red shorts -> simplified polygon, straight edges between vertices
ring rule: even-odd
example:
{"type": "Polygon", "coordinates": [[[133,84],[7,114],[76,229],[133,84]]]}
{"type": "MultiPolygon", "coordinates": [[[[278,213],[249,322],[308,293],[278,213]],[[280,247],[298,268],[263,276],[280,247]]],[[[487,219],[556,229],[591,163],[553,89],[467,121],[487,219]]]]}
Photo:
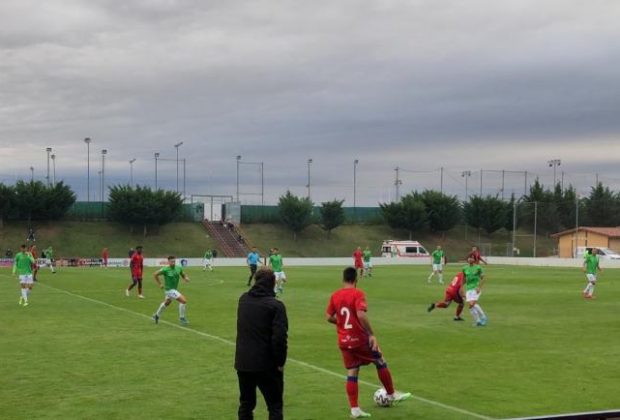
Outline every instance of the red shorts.
{"type": "Polygon", "coordinates": [[[356,269],[359,269],[364,267],[363,261],[361,260],[357,261],[357,259],[354,264],[356,269]]]}
{"type": "Polygon", "coordinates": [[[340,348],[341,353],[343,358],[344,365],[346,369],[352,369],[372,363],[374,363],[383,357],[380,349],[375,352],[367,345],[363,345],[358,347],[350,349],[346,348],[340,348]]]}
{"type": "Polygon", "coordinates": [[[450,290],[446,290],[445,292],[444,301],[447,302],[455,301],[457,303],[462,305],[463,301],[462,297],[459,292],[454,291],[450,290]]]}

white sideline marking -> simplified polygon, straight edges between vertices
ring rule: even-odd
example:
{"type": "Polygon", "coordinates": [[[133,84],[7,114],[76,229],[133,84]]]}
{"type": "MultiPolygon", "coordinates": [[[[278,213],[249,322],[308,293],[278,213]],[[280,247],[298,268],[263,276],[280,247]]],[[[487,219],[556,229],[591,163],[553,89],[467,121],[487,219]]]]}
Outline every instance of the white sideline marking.
{"type": "MultiPolygon", "coordinates": [[[[147,315],[120,307],[101,301],[77,294],[42,283],[38,283],[42,286],[61,292],[70,296],[85,300],[97,304],[101,305],[127,313],[135,315],[152,321],[152,317],[147,315]]],[[[439,402],[414,395],[411,397],[418,401],[444,409],[480,419],[491,420],[492,418],[463,409],[445,404],[439,402]]],[[[196,334],[231,346],[236,344],[231,341],[218,336],[213,335],[186,327],[167,321],[160,319],[159,323],[163,324],[196,334]]],[[[287,358],[287,362],[292,362],[301,366],[326,374],[340,378],[344,378],[344,375],[298,360],[291,358],[287,358]]],[[[357,383],[376,388],[380,386],[377,384],[361,380],[357,383]]]]}

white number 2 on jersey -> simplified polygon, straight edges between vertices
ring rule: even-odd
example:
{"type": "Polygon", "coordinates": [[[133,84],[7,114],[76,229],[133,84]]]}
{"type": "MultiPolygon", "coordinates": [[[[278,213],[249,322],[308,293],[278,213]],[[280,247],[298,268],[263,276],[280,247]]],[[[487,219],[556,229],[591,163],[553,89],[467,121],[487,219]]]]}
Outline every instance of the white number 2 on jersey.
{"type": "Polygon", "coordinates": [[[353,327],[353,325],[349,323],[351,314],[349,308],[346,307],[342,307],[340,311],[341,316],[345,316],[344,329],[352,329],[353,327]]]}

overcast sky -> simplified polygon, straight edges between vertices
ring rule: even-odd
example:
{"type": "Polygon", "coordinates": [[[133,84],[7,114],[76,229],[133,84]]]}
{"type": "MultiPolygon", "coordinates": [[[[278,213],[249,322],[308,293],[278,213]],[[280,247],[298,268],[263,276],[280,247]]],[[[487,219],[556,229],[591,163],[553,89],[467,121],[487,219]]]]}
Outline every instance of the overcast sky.
{"type": "Polygon", "coordinates": [[[134,182],[154,186],[156,151],[166,160],[158,163],[158,185],[176,190],[175,142],[184,141],[178,152],[186,161],[186,194],[237,194],[237,155],[242,155],[239,180],[242,203],[260,203],[260,167],[249,162],[264,162],[265,201],[272,204],[288,189],[299,195],[307,194],[309,158],[311,198],[317,202],[340,198],[353,205],[354,159],[359,159],[356,172],[356,202],[361,207],[394,198],[395,168],[400,166],[401,194],[416,189],[441,188],[441,166],[444,192],[465,195],[465,170],[473,171],[468,181],[469,193],[480,193],[480,172],[483,168],[483,193],[500,194],[504,169],[504,194],[522,193],[527,182],[538,176],[545,184],[553,184],[553,170],[546,161],[562,159],[555,175],[586,193],[596,178],[620,191],[620,1],[610,0],[363,1],[359,0],[316,1],[65,0],[60,1],[4,0],[0,2],[0,182],[11,183],[31,176],[44,181],[47,169],[46,146],[54,149],[57,179],[69,183],[81,199],[86,200],[87,148],[82,139],[90,137],[91,200],[100,195],[97,185],[102,149],[108,149],[105,166],[106,184],[128,183],[132,157],[134,182]]]}

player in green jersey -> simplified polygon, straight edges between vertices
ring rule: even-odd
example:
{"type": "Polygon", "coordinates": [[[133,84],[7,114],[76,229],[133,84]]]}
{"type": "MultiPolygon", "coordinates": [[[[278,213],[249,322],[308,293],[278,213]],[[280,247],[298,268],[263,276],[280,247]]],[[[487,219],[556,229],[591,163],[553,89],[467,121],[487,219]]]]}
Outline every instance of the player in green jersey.
{"type": "Polygon", "coordinates": [[[43,251],[48,265],[50,269],[54,275],[56,273],[55,268],[55,263],[53,247],[51,245],[43,251]]]}
{"type": "Polygon", "coordinates": [[[189,324],[186,318],[186,307],[187,299],[178,290],[179,281],[181,278],[187,283],[189,283],[189,278],[184,272],[181,266],[176,265],[176,258],[173,256],[168,256],[168,266],[162,268],[154,273],[154,278],[159,287],[165,291],[165,298],[152,318],[155,322],[157,324],[164,310],[173,300],[177,300],[179,303],[179,319],[181,324],[185,325],[189,324]],[[160,279],[160,275],[164,277],[164,283],[163,285],[160,279]]]}
{"type": "Polygon", "coordinates": [[[21,288],[21,296],[18,303],[19,305],[28,306],[28,299],[33,287],[33,268],[36,262],[32,254],[26,251],[26,245],[22,244],[20,247],[20,251],[15,255],[13,267],[13,274],[19,277],[21,288]]]}
{"type": "Polygon", "coordinates": [[[432,271],[427,280],[428,283],[431,283],[432,278],[436,273],[438,276],[439,284],[443,284],[443,267],[445,255],[444,251],[442,249],[441,245],[437,245],[436,249],[432,252],[431,257],[432,271]]]}
{"type": "Polygon", "coordinates": [[[274,291],[277,295],[283,293],[283,283],[287,282],[286,276],[283,270],[283,262],[282,257],[279,252],[279,249],[274,247],[270,256],[269,257],[269,265],[274,272],[276,280],[275,284],[274,291]]]}
{"type": "Polygon", "coordinates": [[[213,252],[209,249],[207,249],[204,255],[203,260],[204,266],[203,271],[210,270],[208,271],[213,271],[213,252]]]}
{"type": "Polygon", "coordinates": [[[584,298],[588,299],[592,299],[594,298],[593,294],[595,285],[597,280],[597,271],[602,271],[599,260],[598,253],[598,249],[594,248],[589,252],[585,255],[582,269],[586,274],[586,276],[588,283],[586,287],[583,291],[584,298]]]}
{"type": "Polygon", "coordinates": [[[463,287],[465,290],[465,297],[476,326],[485,326],[487,323],[487,317],[486,315],[478,303],[484,281],[484,274],[480,265],[476,264],[473,257],[468,257],[468,265],[464,266],[462,270],[465,278],[465,281],[463,287]]]}
{"type": "Polygon", "coordinates": [[[364,251],[363,251],[362,255],[364,266],[363,276],[367,276],[372,277],[372,271],[373,267],[371,259],[372,257],[372,252],[369,248],[369,246],[366,246],[364,251]]]}

